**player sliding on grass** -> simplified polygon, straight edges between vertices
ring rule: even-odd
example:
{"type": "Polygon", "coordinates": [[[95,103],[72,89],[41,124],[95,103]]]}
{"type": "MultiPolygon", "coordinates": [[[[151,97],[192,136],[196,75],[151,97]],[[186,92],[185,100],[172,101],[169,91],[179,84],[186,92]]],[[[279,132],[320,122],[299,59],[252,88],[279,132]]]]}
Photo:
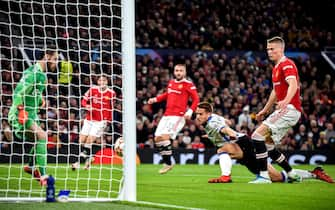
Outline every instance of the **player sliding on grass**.
{"type": "Polygon", "coordinates": [[[26,141],[34,141],[35,143],[29,153],[30,155],[28,165],[24,166],[24,171],[32,175],[39,181],[42,186],[46,185],[46,180],[48,176],[46,173],[47,155],[47,149],[46,144],[47,134],[40,126],[38,114],[39,108],[45,104],[42,94],[46,86],[47,78],[45,71],[49,70],[53,70],[56,68],[58,57],[56,50],[51,49],[47,49],[40,60],[35,64],[31,66],[23,72],[23,75],[16,87],[13,96],[13,102],[8,116],[9,122],[13,128],[14,132],[17,137],[26,141]]]}
{"type": "Polygon", "coordinates": [[[92,161],[91,155],[92,145],[98,138],[102,138],[103,133],[107,126],[107,123],[112,121],[112,117],[113,101],[115,99],[116,93],[112,89],[108,88],[108,82],[107,75],[101,74],[98,79],[97,82],[98,85],[90,88],[85,94],[82,100],[82,105],[87,111],[86,118],[84,121],[82,129],[80,133],[79,141],[80,145],[80,154],[77,162],[72,164],[72,171],[80,167],[80,159],[81,155],[84,159],[85,163],[84,169],[87,170],[89,169],[92,161]]]}
{"type": "MultiPolygon", "coordinates": [[[[259,171],[253,145],[249,138],[245,134],[236,132],[227,125],[224,118],[213,113],[213,108],[208,102],[201,102],[196,109],[196,120],[204,126],[208,137],[218,149],[217,152],[219,155],[219,162],[221,170],[221,176],[218,178],[210,179],[208,183],[228,183],[232,181],[231,174],[232,163],[231,158],[239,160],[240,163],[244,165],[253,173],[258,175],[259,171]]],[[[332,183],[333,181],[323,170],[322,168],[318,167],[311,172],[305,170],[293,169],[291,168],[286,160],[285,156],[275,149],[273,150],[276,151],[275,156],[270,156],[275,162],[280,160],[280,166],[287,170],[292,171],[303,178],[317,178],[332,183]]],[[[279,172],[270,164],[268,164],[267,168],[269,172],[270,179],[274,182],[291,181],[300,181],[293,179],[289,179],[286,171],[279,172]]]]}

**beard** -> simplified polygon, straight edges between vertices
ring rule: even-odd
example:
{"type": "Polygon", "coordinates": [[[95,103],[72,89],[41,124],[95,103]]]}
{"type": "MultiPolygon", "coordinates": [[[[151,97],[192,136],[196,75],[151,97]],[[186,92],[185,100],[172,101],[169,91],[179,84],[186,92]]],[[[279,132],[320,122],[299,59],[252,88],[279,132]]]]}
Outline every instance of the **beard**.
{"type": "Polygon", "coordinates": [[[185,78],[183,76],[177,77],[176,75],[176,80],[179,81],[180,81],[185,78]]]}

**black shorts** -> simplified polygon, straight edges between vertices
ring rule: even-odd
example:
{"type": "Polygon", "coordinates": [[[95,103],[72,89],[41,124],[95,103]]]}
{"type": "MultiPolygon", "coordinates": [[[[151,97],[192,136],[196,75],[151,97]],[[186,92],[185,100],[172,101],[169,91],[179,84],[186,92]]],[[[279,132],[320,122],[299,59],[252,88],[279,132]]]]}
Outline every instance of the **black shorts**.
{"type": "Polygon", "coordinates": [[[250,172],[251,172],[255,174],[259,174],[259,170],[257,166],[256,156],[255,154],[255,150],[252,141],[246,136],[245,136],[238,138],[238,139],[235,143],[239,145],[239,146],[243,152],[243,158],[236,161],[239,163],[246,166],[250,172]]]}

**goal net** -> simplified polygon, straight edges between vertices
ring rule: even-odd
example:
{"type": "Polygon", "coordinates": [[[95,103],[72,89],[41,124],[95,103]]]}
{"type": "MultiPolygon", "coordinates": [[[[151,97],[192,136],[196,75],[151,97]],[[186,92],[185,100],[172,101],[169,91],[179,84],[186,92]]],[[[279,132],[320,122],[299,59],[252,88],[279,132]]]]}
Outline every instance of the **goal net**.
{"type": "MultiPolygon", "coordinates": [[[[24,168],[31,159],[36,163],[36,152],[30,153],[31,149],[36,147],[36,141],[27,135],[20,139],[15,135],[14,128],[8,123],[8,114],[13,103],[13,93],[22,76],[23,71],[38,61],[49,46],[55,47],[59,55],[59,61],[55,70],[46,70],[47,84],[43,94],[46,105],[40,108],[38,114],[40,126],[47,134],[47,160],[46,173],[53,176],[55,180],[56,196],[60,190],[70,190],[70,199],[79,201],[136,200],[135,145],[135,127],[133,123],[135,118],[134,97],[135,99],[134,37],[133,24],[134,2],[130,1],[126,3],[120,0],[73,0],[13,1],[7,0],[1,2],[0,17],[0,38],[1,60],[0,69],[1,99],[0,180],[0,200],[45,200],[46,192],[46,187],[42,187],[33,175],[27,172],[24,168]],[[86,165],[83,160],[88,154],[82,152],[79,137],[83,126],[83,122],[87,113],[81,102],[86,92],[97,83],[98,77],[103,74],[107,75],[108,87],[116,93],[113,102],[112,121],[108,122],[101,138],[97,138],[89,148],[90,158],[86,158],[86,165]],[[125,139],[124,158],[119,157],[112,149],[116,139],[121,136],[125,139]],[[83,162],[75,167],[71,165],[79,160],[83,162]],[[125,56],[127,63],[122,63],[125,56]]],[[[33,170],[38,167],[31,166],[33,170]]]]}

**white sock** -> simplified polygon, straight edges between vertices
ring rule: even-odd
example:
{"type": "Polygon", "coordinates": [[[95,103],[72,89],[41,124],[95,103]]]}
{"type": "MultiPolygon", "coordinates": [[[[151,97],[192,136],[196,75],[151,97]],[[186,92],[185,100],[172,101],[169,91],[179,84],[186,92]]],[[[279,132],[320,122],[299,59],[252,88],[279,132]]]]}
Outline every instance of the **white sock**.
{"type": "Polygon", "coordinates": [[[308,179],[313,178],[313,174],[306,170],[296,169],[292,169],[292,171],[300,176],[304,179],[308,179]]]}
{"type": "Polygon", "coordinates": [[[286,171],[284,170],[281,171],[282,178],[282,182],[287,182],[288,180],[288,176],[286,171]]]}
{"type": "Polygon", "coordinates": [[[219,156],[219,162],[221,170],[221,175],[228,176],[231,174],[232,162],[231,158],[230,157],[227,153],[221,153],[219,156]]]}

